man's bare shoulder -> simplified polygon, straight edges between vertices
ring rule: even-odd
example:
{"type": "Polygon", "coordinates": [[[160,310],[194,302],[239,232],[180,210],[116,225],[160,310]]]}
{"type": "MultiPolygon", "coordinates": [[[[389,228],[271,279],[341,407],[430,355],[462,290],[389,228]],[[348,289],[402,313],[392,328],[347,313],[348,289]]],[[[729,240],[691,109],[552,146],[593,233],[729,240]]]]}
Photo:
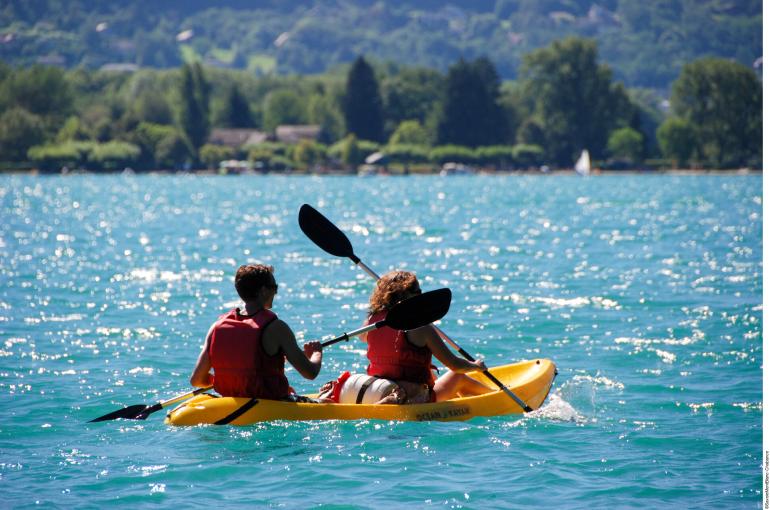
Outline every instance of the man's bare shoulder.
{"type": "Polygon", "coordinates": [[[266,326],[265,331],[265,335],[283,335],[292,334],[292,330],[282,319],[277,318],[266,326]]]}
{"type": "Polygon", "coordinates": [[[282,319],[276,319],[265,327],[263,335],[263,345],[267,353],[273,355],[280,349],[286,350],[291,344],[296,342],[293,331],[282,319]]]}

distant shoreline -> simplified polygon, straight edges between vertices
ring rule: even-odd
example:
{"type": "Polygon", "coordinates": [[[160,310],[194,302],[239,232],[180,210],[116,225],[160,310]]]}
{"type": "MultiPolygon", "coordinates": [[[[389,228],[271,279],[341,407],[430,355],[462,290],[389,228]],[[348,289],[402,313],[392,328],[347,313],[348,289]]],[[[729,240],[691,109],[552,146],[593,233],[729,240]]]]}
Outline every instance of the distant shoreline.
{"type": "MultiPolygon", "coordinates": [[[[538,170],[493,170],[482,169],[469,173],[444,175],[439,171],[411,171],[407,173],[386,171],[368,174],[344,170],[306,171],[280,171],[229,173],[223,173],[216,170],[205,169],[191,170],[163,170],[135,171],[131,170],[101,171],[77,170],[66,172],[46,172],[35,169],[5,169],[0,171],[0,175],[66,176],[71,175],[190,175],[212,176],[273,175],[298,176],[353,176],[365,178],[370,177],[389,176],[394,177],[435,175],[448,177],[467,176],[514,175],[540,175],[544,177],[558,175],[577,175],[575,171],[570,169],[558,169],[545,172],[538,170]]],[[[590,176],[631,174],[638,175],[754,175],[763,173],[762,169],[739,168],[741,169],[641,169],[619,170],[592,170],[590,176]]]]}

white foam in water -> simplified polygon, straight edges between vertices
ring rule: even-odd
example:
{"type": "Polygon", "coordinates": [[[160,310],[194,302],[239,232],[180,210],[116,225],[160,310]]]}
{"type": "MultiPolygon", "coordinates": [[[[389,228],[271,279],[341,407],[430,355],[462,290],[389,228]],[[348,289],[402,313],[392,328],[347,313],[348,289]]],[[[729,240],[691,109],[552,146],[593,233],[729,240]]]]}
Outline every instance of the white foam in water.
{"type": "Polygon", "coordinates": [[[589,409],[589,416],[591,416],[596,406],[595,400],[599,391],[605,391],[622,392],[625,388],[623,383],[598,374],[592,375],[583,374],[574,376],[563,384],[558,390],[553,392],[544,406],[532,413],[525,415],[528,417],[566,422],[574,422],[582,425],[594,419],[583,415],[574,407],[573,403],[584,409],[589,409]]]}
{"type": "Polygon", "coordinates": [[[552,394],[545,405],[534,411],[526,415],[529,418],[547,419],[557,421],[584,423],[587,421],[572,405],[557,394],[552,394]]]}
{"type": "Polygon", "coordinates": [[[596,386],[603,386],[607,388],[611,388],[621,390],[625,388],[624,384],[619,382],[615,381],[603,376],[578,375],[573,377],[573,380],[578,383],[583,382],[587,382],[596,386]]]}

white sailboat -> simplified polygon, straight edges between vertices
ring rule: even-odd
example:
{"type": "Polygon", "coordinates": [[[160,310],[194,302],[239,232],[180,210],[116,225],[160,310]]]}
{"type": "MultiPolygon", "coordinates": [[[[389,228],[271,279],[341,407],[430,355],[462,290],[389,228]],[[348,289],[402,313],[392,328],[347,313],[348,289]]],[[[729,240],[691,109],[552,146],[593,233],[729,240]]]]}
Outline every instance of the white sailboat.
{"type": "Polygon", "coordinates": [[[590,174],[591,168],[590,157],[588,151],[584,149],[581,154],[574,167],[574,169],[578,174],[586,176],[590,174]]]}

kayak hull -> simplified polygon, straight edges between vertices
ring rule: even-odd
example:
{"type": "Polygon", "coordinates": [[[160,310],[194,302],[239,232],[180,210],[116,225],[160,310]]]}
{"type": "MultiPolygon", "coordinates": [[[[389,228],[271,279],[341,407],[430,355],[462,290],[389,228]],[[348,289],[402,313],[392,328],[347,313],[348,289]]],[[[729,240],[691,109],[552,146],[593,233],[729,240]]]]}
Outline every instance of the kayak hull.
{"type": "MultiPolygon", "coordinates": [[[[356,420],[367,419],[409,421],[462,421],[478,416],[490,416],[523,413],[523,409],[506,393],[494,387],[489,393],[468,397],[459,397],[438,403],[395,405],[341,404],[331,403],[301,403],[260,399],[221,397],[208,394],[199,395],[170,411],[165,419],[167,424],[178,426],[209,424],[249,425],[257,422],[279,420],[356,420]]],[[[490,368],[490,372],[508,387],[518,397],[533,409],[539,408],[547,397],[557,372],[552,360],[538,359],[490,368]]],[[[468,375],[490,386],[491,382],[481,373],[472,373],[468,375]]]]}

